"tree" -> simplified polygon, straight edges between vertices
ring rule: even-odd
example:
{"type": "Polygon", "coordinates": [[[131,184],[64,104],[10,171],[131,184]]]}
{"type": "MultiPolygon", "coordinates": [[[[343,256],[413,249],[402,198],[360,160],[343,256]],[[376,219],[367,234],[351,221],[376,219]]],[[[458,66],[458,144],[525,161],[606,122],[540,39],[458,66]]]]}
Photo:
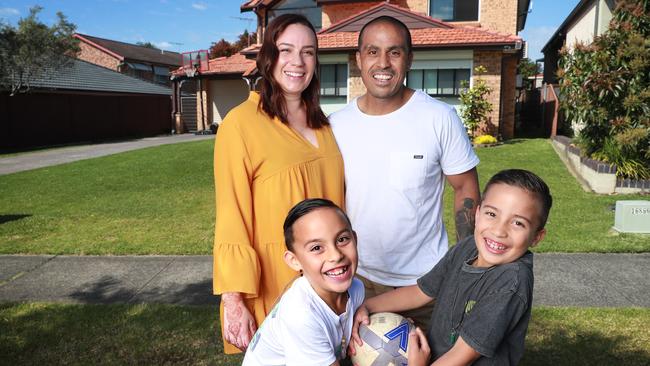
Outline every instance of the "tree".
{"type": "Polygon", "coordinates": [[[136,45],[141,46],[147,48],[154,49],[158,50],[159,48],[152,43],[147,41],[148,42],[137,42],[136,45]]]}
{"type": "Polygon", "coordinates": [[[566,117],[578,125],[577,142],[587,156],[617,165],[618,177],[650,179],[650,0],[622,0],[618,2],[607,32],[598,37],[589,45],[579,44],[571,51],[563,48],[559,64],[558,75],[560,79],[561,105],[566,117]]]}
{"type": "Polygon", "coordinates": [[[222,38],[220,41],[213,43],[209,49],[209,57],[214,58],[226,56],[230,56],[237,51],[231,43],[222,38]]]}
{"type": "Polygon", "coordinates": [[[257,36],[256,32],[249,33],[247,29],[243,33],[238,36],[238,40],[233,44],[237,51],[239,51],[250,46],[251,45],[256,43],[257,36]]]}
{"type": "Polygon", "coordinates": [[[17,93],[30,91],[31,82],[48,70],[58,70],[68,64],[79,51],[78,41],[73,36],[76,26],[66,20],[66,17],[60,12],[56,13],[59,22],[49,27],[38,20],[37,15],[43,8],[39,6],[35,6],[30,9],[29,16],[20,20],[17,28],[7,24],[0,25],[0,87],[9,89],[12,96],[17,93]]]}
{"type": "Polygon", "coordinates": [[[479,77],[488,70],[483,66],[479,64],[474,70],[476,77],[473,87],[469,88],[469,83],[466,81],[461,82],[464,89],[460,91],[460,100],[462,105],[461,112],[461,116],[469,134],[474,137],[477,130],[482,124],[487,125],[489,113],[492,111],[492,104],[487,100],[487,96],[492,92],[492,88],[488,86],[485,80],[479,77]]]}
{"type": "Polygon", "coordinates": [[[249,45],[254,44],[256,39],[256,32],[250,33],[246,30],[241,34],[240,34],[235,42],[231,43],[223,38],[217,42],[213,42],[209,50],[209,57],[214,58],[226,56],[230,56],[236,53],[245,48],[249,47],[249,45]]]}
{"type": "Polygon", "coordinates": [[[527,58],[522,58],[517,67],[517,72],[521,75],[524,88],[529,90],[533,82],[528,78],[536,76],[540,72],[539,65],[527,58]]]}

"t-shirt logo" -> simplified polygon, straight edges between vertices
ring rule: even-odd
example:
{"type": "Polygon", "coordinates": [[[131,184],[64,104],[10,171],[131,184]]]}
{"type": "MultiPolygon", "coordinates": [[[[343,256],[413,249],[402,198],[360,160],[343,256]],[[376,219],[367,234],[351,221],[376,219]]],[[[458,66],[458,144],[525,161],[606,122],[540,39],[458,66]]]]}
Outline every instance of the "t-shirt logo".
{"type": "Polygon", "coordinates": [[[465,309],[465,314],[469,313],[472,309],[476,302],[475,300],[469,300],[466,302],[465,309]]]}

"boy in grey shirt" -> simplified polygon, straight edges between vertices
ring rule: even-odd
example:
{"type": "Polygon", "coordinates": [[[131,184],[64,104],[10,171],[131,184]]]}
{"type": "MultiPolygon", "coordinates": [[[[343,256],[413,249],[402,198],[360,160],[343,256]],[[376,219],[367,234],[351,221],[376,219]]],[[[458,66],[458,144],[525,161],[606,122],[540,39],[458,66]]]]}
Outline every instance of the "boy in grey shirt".
{"type": "Polygon", "coordinates": [[[367,324],[369,313],[389,311],[397,312],[419,307],[436,299],[426,339],[420,328],[410,335],[408,351],[409,365],[427,365],[432,360],[434,365],[460,364],[485,365],[516,365],[523,355],[525,338],[531,311],[533,284],[533,255],[528,249],[538,244],[546,234],[544,227],[552,204],[552,200],[548,187],[537,175],[524,170],[512,169],[499,172],[487,183],[476,217],[474,235],[456,244],[431,271],[419,279],[416,285],[401,288],[366,300],[355,315],[350,353],[354,354],[354,344],[363,344],[357,333],[360,322],[367,324]]]}

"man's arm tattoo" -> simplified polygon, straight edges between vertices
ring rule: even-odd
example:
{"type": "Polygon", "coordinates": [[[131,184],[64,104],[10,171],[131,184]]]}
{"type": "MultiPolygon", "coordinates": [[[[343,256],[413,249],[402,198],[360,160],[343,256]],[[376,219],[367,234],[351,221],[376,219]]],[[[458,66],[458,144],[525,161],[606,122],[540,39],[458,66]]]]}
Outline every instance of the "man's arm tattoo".
{"type": "Polygon", "coordinates": [[[457,240],[459,241],[469,236],[473,235],[474,228],[475,224],[475,219],[474,212],[476,205],[475,201],[470,198],[464,198],[463,203],[463,207],[456,212],[455,216],[456,232],[457,240]]]}

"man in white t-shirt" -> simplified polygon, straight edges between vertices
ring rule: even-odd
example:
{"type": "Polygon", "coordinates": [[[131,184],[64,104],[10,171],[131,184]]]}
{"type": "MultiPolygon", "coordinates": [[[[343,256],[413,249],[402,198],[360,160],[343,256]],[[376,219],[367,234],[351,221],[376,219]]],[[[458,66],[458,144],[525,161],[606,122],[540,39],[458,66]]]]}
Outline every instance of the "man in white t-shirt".
{"type": "MultiPolygon", "coordinates": [[[[409,30],[403,23],[391,17],[382,16],[367,23],[360,32],[356,59],[367,92],[349,103],[344,109],[331,115],[330,120],[344,160],[346,187],[346,210],[358,235],[359,276],[364,283],[367,298],[403,286],[415,284],[417,279],[429,271],[447,251],[448,241],[442,218],[442,197],[445,178],[454,190],[454,212],[458,240],[471,235],[474,228],[474,215],[479,199],[479,188],[475,166],[480,162],[472,148],[463,125],[453,108],[420,91],[415,91],[404,86],[404,81],[412,60],[411,39],[409,30]]],[[[419,325],[427,327],[433,303],[424,308],[402,314],[414,319],[419,325]]]]}

